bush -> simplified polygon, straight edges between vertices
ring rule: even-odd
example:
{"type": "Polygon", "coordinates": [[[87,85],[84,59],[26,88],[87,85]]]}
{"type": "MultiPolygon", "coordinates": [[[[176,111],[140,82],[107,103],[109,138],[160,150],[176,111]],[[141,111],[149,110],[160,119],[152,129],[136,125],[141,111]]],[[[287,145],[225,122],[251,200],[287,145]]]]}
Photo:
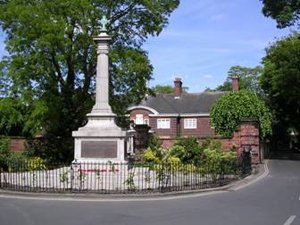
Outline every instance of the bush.
{"type": "Polygon", "coordinates": [[[147,148],[144,152],[142,156],[141,160],[147,162],[158,162],[158,159],[153,151],[149,148],[147,148]]]}
{"type": "Polygon", "coordinates": [[[214,183],[215,182],[216,182],[220,175],[231,174],[235,174],[236,170],[237,160],[237,155],[235,151],[223,151],[220,142],[212,141],[208,141],[201,145],[205,148],[203,152],[203,160],[201,165],[201,169],[203,173],[208,174],[210,175],[214,183]]]}
{"type": "Polygon", "coordinates": [[[7,161],[8,165],[8,170],[11,172],[20,172],[27,171],[42,170],[46,169],[46,166],[44,160],[39,157],[27,157],[25,154],[21,153],[13,153],[15,154],[11,154],[11,155],[7,161]]]}
{"type": "Polygon", "coordinates": [[[153,149],[157,149],[161,147],[162,142],[159,138],[159,137],[155,135],[151,135],[148,141],[148,148],[153,149]]]}
{"type": "Polygon", "coordinates": [[[9,166],[9,171],[12,172],[19,172],[26,171],[27,169],[26,164],[25,162],[27,157],[22,153],[14,153],[10,155],[10,156],[7,160],[7,162],[9,166]]]}
{"type": "Polygon", "coordinates": [[[0,171],[1,169],[5,171],[8,169],[8,161],[11,154],[9,150],[9,146],[10,140],[9,138],[0,138],[0,171]]]}
{"type": "Polygon", "coordinates": [[[170,154],[170,151],[162,148],[154,149],[149,148],[145,150],[145,151],[142,158],[144,162],[150,163],[161,164],[180,164],[181,162],[180,158],[170,154]]]}
{"type": "Polygon", "coordinates": [[[170,154],[179,158],[180,158],[182,163],[185,164],[199,164],[201,160],[202,150],[196,138],[192,137],[183,138],[182,136],[182,138],[178,138],[175,142],[173,147],[170,150],[170,154]]]}
{"type": "Polygon", "coordinates": [[[27,159],[26,160],[26,167],[28,171],[41,170],[45,170],[46,168],[46,167],[45,163],[43,159],[39,157],[31,157],[27,159]]]}
{"type": "Polygon", "coordinates": [[[148,148],[143,154],[143,162],[150,163],[150,168],[156,171],[158,174],[159,179],[163,179],[167,176],[166,174],[176,171],[180,171],[184,173],[201,173],[210,176],[213,182],[216,182],[220,176],[227,174],[231,175],[236,173],[237,163],[237,156],[236,151],[223,151],[221,142],[212,140],[206,140],[200,146],[195,138],[182,138],[177,140],[173,147],[168,150],[161,148],[153,148],[155,149],[148,148]]]}
{"type": "Polygon", "coordinates": [[[26,151],[26,153],[29,157],[36,156],[37,156],[50,162],[64,163],[68,163],[72,161],[74,156],[73,154],[74,146],[73,148],[74,141],[72,138],[66,137],[54,137],[50,135],[41,138],[29,140],[28,141],[28,147],[26,151]]]}

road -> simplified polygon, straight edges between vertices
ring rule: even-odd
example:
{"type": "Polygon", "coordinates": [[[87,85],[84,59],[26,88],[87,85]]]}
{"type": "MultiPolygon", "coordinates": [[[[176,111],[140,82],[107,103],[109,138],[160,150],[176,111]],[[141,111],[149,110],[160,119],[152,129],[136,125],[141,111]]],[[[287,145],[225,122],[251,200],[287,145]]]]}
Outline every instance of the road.
{"type": "Polygon", "coordinates": [[[61,200],[61,201],[40,199],[19,199],[0,197],[0,225],[7,225],[95,225],[187,225],[280,225],[300,225],[300,161],[295,161],[283,158],[269,161],[269,175],[255,183],[235,191],[226,191],[203,196],[183,197],[168,199],[145,200],[133,201],[101,201],[97,202],[61,200]]]}

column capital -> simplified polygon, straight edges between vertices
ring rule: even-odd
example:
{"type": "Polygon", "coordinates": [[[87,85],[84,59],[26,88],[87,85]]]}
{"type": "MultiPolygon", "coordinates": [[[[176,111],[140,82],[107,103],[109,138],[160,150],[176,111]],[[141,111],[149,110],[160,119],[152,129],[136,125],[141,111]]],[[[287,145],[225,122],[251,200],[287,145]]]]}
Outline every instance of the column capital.
{"type": "Polygon", "coordinates": [[[96,44],[103,42],[109,42],[112,38],[111,36],[106,33],[100,33],[99,35],[93,38],[93,40],[94,40],[96,44]]]}

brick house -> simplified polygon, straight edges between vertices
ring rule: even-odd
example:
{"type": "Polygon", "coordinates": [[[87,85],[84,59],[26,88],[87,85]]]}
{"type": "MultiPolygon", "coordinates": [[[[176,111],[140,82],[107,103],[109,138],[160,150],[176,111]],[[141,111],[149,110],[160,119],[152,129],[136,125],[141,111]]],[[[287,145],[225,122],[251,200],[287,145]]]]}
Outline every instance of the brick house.
{"type": "MultiPolygon", "coordinates": [[[[215,131],[211,126],[209,121],[210,111],[213,103],[225,94],[224,92],[214,92],[186,93],[182,91],[182,82],[180,78],[176,78],[174,82],[174,93],[170,94],[163,94],[159,93],[154,96],[150,96],[144,99],[139,105],[133,106],[128,109],[130,116],[130,120],[134,122],[137,125],[147,124],[155,134],[159,136],[165,147],[169,147],[174,139],[179,136],[192,136],[201,139],[215,137],[215,131]]],[[[233,79],[232,85],[234,90],[238,90],[239,84],[238,79],[233,79]]]]}
{"type": "MultiPolygon", "coordinates": [[[[240,127],[234,132],[232,137],[228,139],[221,138],[217,136],[213,128],[210,124],[210,111],[214,103],[226,93],[223,92],[184,93],[182,89],[182,82],[180,78],[176,78],[174,82],[174,93],[170,94],[156,94],[156,96],[150,96],[144,99],[139,105],[133,106],[128,109],[130,120],[136,124],[136,140],[142,142],[147,136],[149,129],[157,135],[163,142],[163,147],[170,147],[176,137],[180,136],[185,137],[191,136],[195,137],[199,140],[207,138],[216,138],[221,141],[224,148],[228,150],[234,147],[239,155],[251,148],[251,161],[253,165],[260,163],[263,159],[264,152],[263,145],[260,144],[259,133],[259,125],[256,119],[249,118],[241,121],[240,127]]],[[[239,78],[233,76],[232,81],[232,91],[239,91],[239,78]]],[[[144,148],[136,148],[137,152],[144,148]]],[[[141,146],[144,144],[137,143],[141,146]]]]}

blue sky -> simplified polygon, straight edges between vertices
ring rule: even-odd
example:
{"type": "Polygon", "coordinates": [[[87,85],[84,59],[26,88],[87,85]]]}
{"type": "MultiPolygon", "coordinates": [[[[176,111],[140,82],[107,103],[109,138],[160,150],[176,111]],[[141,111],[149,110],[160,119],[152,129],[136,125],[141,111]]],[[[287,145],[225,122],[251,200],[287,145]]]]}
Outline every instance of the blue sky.
{"type": "Polygon", "coordinates": [[[275,21],[269,18],[264,17],[261,12],[262,4],[259,0],[181,0],[179,7],[174,11],[169,20],[169,24],[158,37],[150,38],[144,46],[148,52],[151,62],[154,67],[153,79],[150,83],[150,87],[157,84],[166,85],[173,85],[173,81],[175,77],[181,77],[183,81],[183,85],[189,87],[189,92],[198,92],[202,91],[207,87],[214,88],[223,83],[227,76],[227,72],[231,66],[238,65],[249,67],[253,67],[260,65],[262,57],[265,55],[265,48],[277,38],[284,36],[289,33],[288,29],[283,30],[277,29],[275,21]]]}
{"type": "MultiPolygon", "coordinates": [[[[158,37],[149,38],[143,46],[148,52],[152,65],[154,66],[153,79],[149,84],[151,87],[157,84],[164,85],[173,85],[173,81],[175,77],[181,77],[183,81],[183,85],[189,87],[189,92],[198,92],[202,91],[207,87],[214,88],[223,83],[227,76],[227,72],[231,66],[238,65],[249,67],[253,67],[259,65],[263,56],[265,55],[265,48],[276,39],[288,34],[289,30],[280,30],[276,28],[276,23],[272,19],[264,17],[261,12],[262,5],[259,0],[181,0],[179,7],[174,11],[169,20],[169,24],[158,37]]],[[[0,32],[0,56],[4,54],[3,34],[0,32]]]]}

